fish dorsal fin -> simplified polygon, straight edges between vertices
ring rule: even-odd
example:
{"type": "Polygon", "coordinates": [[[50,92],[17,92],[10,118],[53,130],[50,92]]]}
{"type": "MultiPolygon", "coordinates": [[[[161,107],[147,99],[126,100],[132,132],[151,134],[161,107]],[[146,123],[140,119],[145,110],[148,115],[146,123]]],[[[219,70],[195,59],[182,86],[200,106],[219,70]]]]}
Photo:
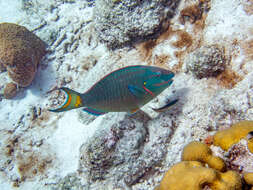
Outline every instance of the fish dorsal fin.
{"type": "Polygon", "coordinates": [[[101,115],[106,114],[106,112],[98,111],[94,109],[90,108],[86,107],[88,108],[85,108],[82,110],[88,113],[96,116],[100,116],[101,115]]]}
{"type": "Polygon", "coordinates": [[[128,85],[128,88],[131,94],[138,98],[142,98],[145,94],[146,93],[144,89],[140,88],[137,87],[132,85],[128,85]]]}

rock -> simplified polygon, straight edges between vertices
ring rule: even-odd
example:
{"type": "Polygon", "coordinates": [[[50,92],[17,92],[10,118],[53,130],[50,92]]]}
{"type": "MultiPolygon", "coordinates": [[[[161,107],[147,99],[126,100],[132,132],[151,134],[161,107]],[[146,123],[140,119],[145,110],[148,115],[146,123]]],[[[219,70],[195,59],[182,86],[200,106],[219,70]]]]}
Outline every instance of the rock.
{"type": "Polygon", "coordinates": [[[206,46],[203,46],[188,55],[185,60],[186,64],[186,67],[187,71],[191,71],[195,77],[199,79],[203,78],[214,77],[221,73],[221,72],[225,70],[226,60],[224,53],[224,49],[219,47],[218,45],[210,45],[206,46]]]}
{"type": "Polygon", "coordinates": [[[31,32],[25,28],[25,27],[10,23],[2,23],[0,26],[0,68],[6,68],[10,77],[11,77],[14,82],[23,87],[30,85],[36,73],[38,65],[41,59],[46,53],[46,47],[44,42],[31,32]]]}
{"type": "Polygon", "coordinates": [[[160,1],[154,0],[150,1],[130,0],[125,1],[113,0],[97,0],[95,6],[94,14],[95,20],[95,28],[97,35],[101,42],[105,43],[109,49],[113,49],[121,47],[132,44],[139,41],[143,41],[155,35],[158,35],[165,27],[164,26],[173,15],[178,4],[179,0],[164,0],[160,1]]]}
{"type": "Polygon", "coordinates": [[[12,83],[8,83],[5,88],[4,91],[4,97],[7,99],[11,99],[16,96],[17,92],[17,85],[15,83],[11,82],[12,83]]]}
{"type": "Polygon", "coordinates": [[[253,73],[250,73],[240,82],[232,89],[228,90],[222,90],[217,93],[206,105],[206,109],[208,114],[206,120],[209,126],[212,126],[212,130],[220,130],[225,128],[223,127],[228,127],[232,124],[242,120],[252,120],[253,116],[252,105],[253,107],[253,93],[252,89],[253,85],[253,73]]]}
{"type": "Polygon", "coordinates": [[[81,154],[80,161],[81,166],[85,167],[88,169],[91,180],[102,180],[106,178],[104,177],[112,172],[109,171],[118,165],[122,164],[125,162],[130,161],[130,159],[137,159],[137,157],[140,153],[139,147],[143,145],[146,133],[146,132],[141,123],[128,119],[123,119],[109,128],[99,131],[91,138],[89,143],[85,143],[80,150],[81,154]]]}
{"type": "Polygon", "coordinates": [[[167,152],[166,144],[173,131],[170,127],[162,127],[165,123],[169,126],[167,117],[163,122],[157,123],[157,121],[149,120],[138,113],[135,117],[129,117],[125,115],[118,117],[114,115],[104,117],[103,125],[103,130],[96,132],[94,136],[90,139],[88,143],[83,144],[80,150],[80,167],[78,171],[82,172],[87,175],[86,177],[91,180],[91,185],[95,182],[102,182],[103,184],[109,181],[114,181],[114,188],[121,186],[124,189],[137,183],[145,176],[157,166],[161,164],[165,157],[167,152]],[[110,120],[108,119],[116,121],[115,123],[107,122],[110,120]]]}

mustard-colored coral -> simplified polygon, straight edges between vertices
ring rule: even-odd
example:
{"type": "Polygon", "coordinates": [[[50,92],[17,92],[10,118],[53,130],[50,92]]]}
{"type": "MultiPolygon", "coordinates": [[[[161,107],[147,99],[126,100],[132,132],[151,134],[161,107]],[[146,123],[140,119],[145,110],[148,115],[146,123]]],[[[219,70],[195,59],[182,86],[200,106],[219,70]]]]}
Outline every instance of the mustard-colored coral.
{"type": "Polygon", "coordinates": [[[249,173],[244,173],[244,179],[247,184],[252,185],[253,185],[253,173],[251,172],[247,172],[249,173]]]}
{"type": "Polygon", "coordinates": [[[222,171],[225,169],[225,165],[224,161],[220,158],[212,155],[212,152],[210,148],[205,144],[200,142],[194,141],[185,146],[182,155],[182,160],[185,161],[199,161],[203,163],[207,163],[209,166],[209,167],[222,171]]]}
{"type": "Polygon", "coordinates": [[[241,190],[242,188],[242,184],[240,175],[236,172],[229,170],[231,171],[224,172],[226,173],[217,172],[217,179],[215,181],[207,185],[213,190],[241,190]]]}
{"type": "Polygon", "coordinates": [[[237,143],[238,142],[243,138],[245,138],[250,131],[253,131],[253,121],[242,121],[233,125],[228,129],[222,131],[218,131],[214,136],[214,145],[216,146],[220,146],[223,150],[227,151],[232,145],[237,143]]]}
{"type": "Polygon", "coordinates": [[[249,138],[251,139],[248,139],[248,148],[251,153],[253,153],[253,138],[249,138]]]}
{"type": "Polygon", "coordinates": [[[165,175],[159,187],[156,188],[156,190],[176,190],[180,189],[187,190],[200,190],[206,185],[213,190],[241,190],[242,186],[240,175],[233,171],[228,171],[224,173],[219,172],[215,169],[209,168],[204,167],[201,162],[195,161],[183,161],[173,166],[165,175]]]}
{"type": "Polygon", "coordinates": [[[194,161],[183,161],[175,165],[167,172],[163,178],[161,183],[157,190],[176,190],[180,189],[187,190],[201,190],[203,186],[207,183],[209,183],[213,182],[216,178],[217,175],[214,169],[208,168],[203,167],[203,166],[200,162],[194,161]]]}

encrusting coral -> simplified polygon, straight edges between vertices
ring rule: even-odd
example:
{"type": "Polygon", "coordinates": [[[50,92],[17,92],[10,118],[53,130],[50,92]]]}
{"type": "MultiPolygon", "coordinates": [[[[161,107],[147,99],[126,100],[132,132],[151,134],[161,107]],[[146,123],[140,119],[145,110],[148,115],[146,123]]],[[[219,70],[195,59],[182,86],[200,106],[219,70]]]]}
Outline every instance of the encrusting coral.
{"type": "Polygon", "coordinates": [[[182,160],[185,161],[199,161],[203,163],[207,163],[209,166],[210,167],[220,171],[222,171],[225,169],[225,165],[224,161],[220,158],[212,155],[212,152],[210,148],[205,144],[200,142],[194,141],[185,146],[182,155],[182,160]]]}
{"type": "MultiPolygon", "coordinates": [[[[214,145],[217,146],[221,147],[222,149],[226,151],[233,145],[239,142],[242,138],[246,138],[247,135],[252,131],[253,131],[253,121],[241,121],[233,125],[228,129],[222,131],[218,131],[214,136],[214,145]]],[[[251,140],[252,138],[248,140],[248,147],[251,148],[253,147],[253,140],[251,140]]],[[[251,150],[252,152],[252,149],[251,150]]]]}

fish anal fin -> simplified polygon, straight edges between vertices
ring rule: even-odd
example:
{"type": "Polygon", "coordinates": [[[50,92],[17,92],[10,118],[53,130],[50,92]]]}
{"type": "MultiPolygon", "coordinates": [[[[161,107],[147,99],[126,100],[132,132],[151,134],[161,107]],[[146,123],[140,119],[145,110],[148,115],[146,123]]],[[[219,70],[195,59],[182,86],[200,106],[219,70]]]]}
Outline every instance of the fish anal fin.
{"type": "Polygon", "coordinates": [[[88,113],[96,116],[100,116],[101,115],[106,114],[106,112],[98,111],[94,109],[90,108],[86,108],[82,109],[82,110],[88,113]]]}

